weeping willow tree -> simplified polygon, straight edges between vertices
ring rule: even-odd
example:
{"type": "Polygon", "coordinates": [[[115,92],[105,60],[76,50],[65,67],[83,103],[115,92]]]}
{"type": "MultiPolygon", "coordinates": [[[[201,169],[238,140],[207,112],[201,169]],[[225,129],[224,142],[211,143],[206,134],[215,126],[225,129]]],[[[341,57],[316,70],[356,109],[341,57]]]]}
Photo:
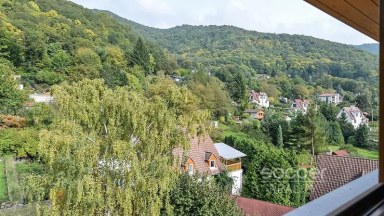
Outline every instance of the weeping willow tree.
{"type": "Polygon", "coordinates": [[[162,212],[172,213],[172,208],[169,202],[169,192],[177,177],[177,170],[173,165],[172,149],[176,147],[186,147],[188,140],[188,134],[196,132],[196,125],[200,125],[208,117],[206,112],[186,107],[176,108],[177,104],[188,104],[193,98],[189,97],[189,93],[174,85],[168,86],[177,97],[167,98],[156,96],[149,98],[139,93],[131,92],[124,88],[108,89],[102,80],[84,80],[74,84],[64,84],[54,87],[52,91],[55,99],[56,110],[60,113],[51,129],[42,132],[39,152],[49,167],[49,173],[44,177],[43,182],[48,182],[50,206],[38,206],[38,213],[42,215],[158,215],[162,212]],[[171,100],[180,100],[186,103],[175,102],[171,100]]]}

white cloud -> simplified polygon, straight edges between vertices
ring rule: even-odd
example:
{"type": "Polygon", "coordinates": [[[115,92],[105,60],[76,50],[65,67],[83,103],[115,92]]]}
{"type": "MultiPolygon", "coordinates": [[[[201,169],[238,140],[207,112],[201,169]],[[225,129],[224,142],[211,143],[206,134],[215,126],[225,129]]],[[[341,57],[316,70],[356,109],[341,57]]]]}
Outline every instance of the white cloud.
{"type": "Polygon", "coordinates": [[[94,0],[90,1],[84,0],[71,0],[88,8],[93,8],[109,10],[121,16],[136,22],[149,26],[160,28],[167,28],[182,24],[201,25],[232,25],[251,30],[255,30],[261,32],[286,33],[293,34],[302,34],[339,42],[350,44],[357,44],[373,42],[373,40],[338,21],[301,0],[193,0],[94,0]]]}

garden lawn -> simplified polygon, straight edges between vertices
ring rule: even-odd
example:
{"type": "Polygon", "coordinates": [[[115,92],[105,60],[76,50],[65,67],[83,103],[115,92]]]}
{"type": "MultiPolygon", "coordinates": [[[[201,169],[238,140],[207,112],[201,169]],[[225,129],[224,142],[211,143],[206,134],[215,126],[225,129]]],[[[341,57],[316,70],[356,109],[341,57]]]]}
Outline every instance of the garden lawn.
{"type": "Polygon", "coordinates": [[[237,130],[229,126],[223,124],[219,124],[219,128],[222,132],[223,137],[230,136],[232,135],[233,136],[244,138],[249,138],[249,134],[248,136],[247,134],[237,130]]]}
{"type": "Polygon", "coordinates": [[[0,203],[4,202],[8,200],[7,191],[7,186],[5,172],[5,168],[3,160],[1,160],[0,163],[0,203]]]}
{"type": "Polygon", "coordinates": [[[4,161],[5,167],[8,190],[8,197],[10,201],[15,202],[19,201],[20,197],[20,187],[18,178],[18,174],[16,168],[15,162],[12,156],[6,156],[4,161]]]}
{"type": "Polygon", "coordinates": [[[361,157],[369,159],[378,159],[379,155],[378,157],[378,152],[377,150],[373,150],[373,151],[360,148],[356,147],[357,151],[357,152],[361,157]]]}

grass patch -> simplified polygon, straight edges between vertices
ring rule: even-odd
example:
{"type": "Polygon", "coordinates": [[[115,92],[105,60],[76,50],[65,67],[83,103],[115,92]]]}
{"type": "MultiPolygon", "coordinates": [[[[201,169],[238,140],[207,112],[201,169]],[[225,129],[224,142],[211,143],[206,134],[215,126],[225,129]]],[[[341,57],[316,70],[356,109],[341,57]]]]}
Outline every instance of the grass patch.
{"type": "Polygon", "coordinates": [[[378,153],[378,151],[376,150],[369,150],[356,147],[355,147],[357,151],[358,155],[364,158],[371,159],[377,159],[379,158],[378,153]]]}
{"type": "Polygon", "coordinates": [[[3,202],[8,201],[7,190],[7,185],[5,173],[5,169],[4,162],[2,161],[0,161],[0,202],[3,202]]]}
{"type": "Polygon", "coordinates": [[[219,128],[221,131],[223,137],[230,136],[234,136],[242,138],[247,138],[251,137],[249,135],[238,130],[234,128],[223,124],[219,124],[219,128]]]}
{"type": "MultiPolygon", "coordinates": [[[[352,156],[356,156],[368,159],[378,159],[378,151],[376,150],[369,150],[357,147],[354,147],[354,148],[356,151],[357,155],[355,154],[350,155],[352,156]]],[[[336,151],[340,149],[340,147],[338,146],[331,146],[328,148],[332,151],[336,151]]]]}
{"type": "Polygon", "coordinates": [[[36,206],[33,204],[25,206],[22,207],[16,208],[14,208],[4,209],[0,210],[0,216],[23,216],[36,215],[36,206]]]}
{"type": "Polygon", "coordinates": [[[18,178],[18,174],[16,168],[15,162],[12,157],[13,156],[6,156],[5,158],[4,156],[5,168],[5,172],[7,181],[8,189],[8,196],[10,201],[12,202],[16,202],[20,200],[21,199],[20,192],[20,188],[18,178]]]}

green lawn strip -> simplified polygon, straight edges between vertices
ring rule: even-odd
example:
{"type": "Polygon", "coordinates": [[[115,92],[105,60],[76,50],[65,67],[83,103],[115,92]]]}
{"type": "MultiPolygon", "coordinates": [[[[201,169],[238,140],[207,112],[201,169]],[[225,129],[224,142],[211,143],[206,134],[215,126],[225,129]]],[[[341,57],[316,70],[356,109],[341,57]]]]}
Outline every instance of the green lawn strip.
{"type": "Polygon", "coordinates": [[[18,179],[18,176],[16,168],[15,162],[12,157],[13,156],[6,156],[5,158],[4,156],[5,162],[5,170],[8,188],[8,196],[10,201],[15,202],[19,201],[21,197],[20,196],[20,187],[18,179]]]}
{"type": "Polygon", "coordinates": [[[36,207],[34,204],[30,204],[22,207],[12,208],[4,209],[0,210],[0,216],[25,216],[36,215],[36,207]]]}
{"type": "Polygon", "coordinates": [[[223,137],[230,136],[235,136],[243,138],[251,137],[248,134],[244,133],[233,128],[229,126],[223,124],[219,124],[219,128],[222,132],[223,137]]]}
{"type": "Polygon", "coordinates": [[[7,190],[7,184],[6,180],[5,171],[4,161],[2,159],[0,162],[0,202],[3,202],[8,201],[7,190]]]}
{"type": "Polygon", "coordinates": [[[356,147],[357,151],[357,152],[361,157],[369,159],[377,159],[379,158],[377,149],[372,151],[356,147]]]}

